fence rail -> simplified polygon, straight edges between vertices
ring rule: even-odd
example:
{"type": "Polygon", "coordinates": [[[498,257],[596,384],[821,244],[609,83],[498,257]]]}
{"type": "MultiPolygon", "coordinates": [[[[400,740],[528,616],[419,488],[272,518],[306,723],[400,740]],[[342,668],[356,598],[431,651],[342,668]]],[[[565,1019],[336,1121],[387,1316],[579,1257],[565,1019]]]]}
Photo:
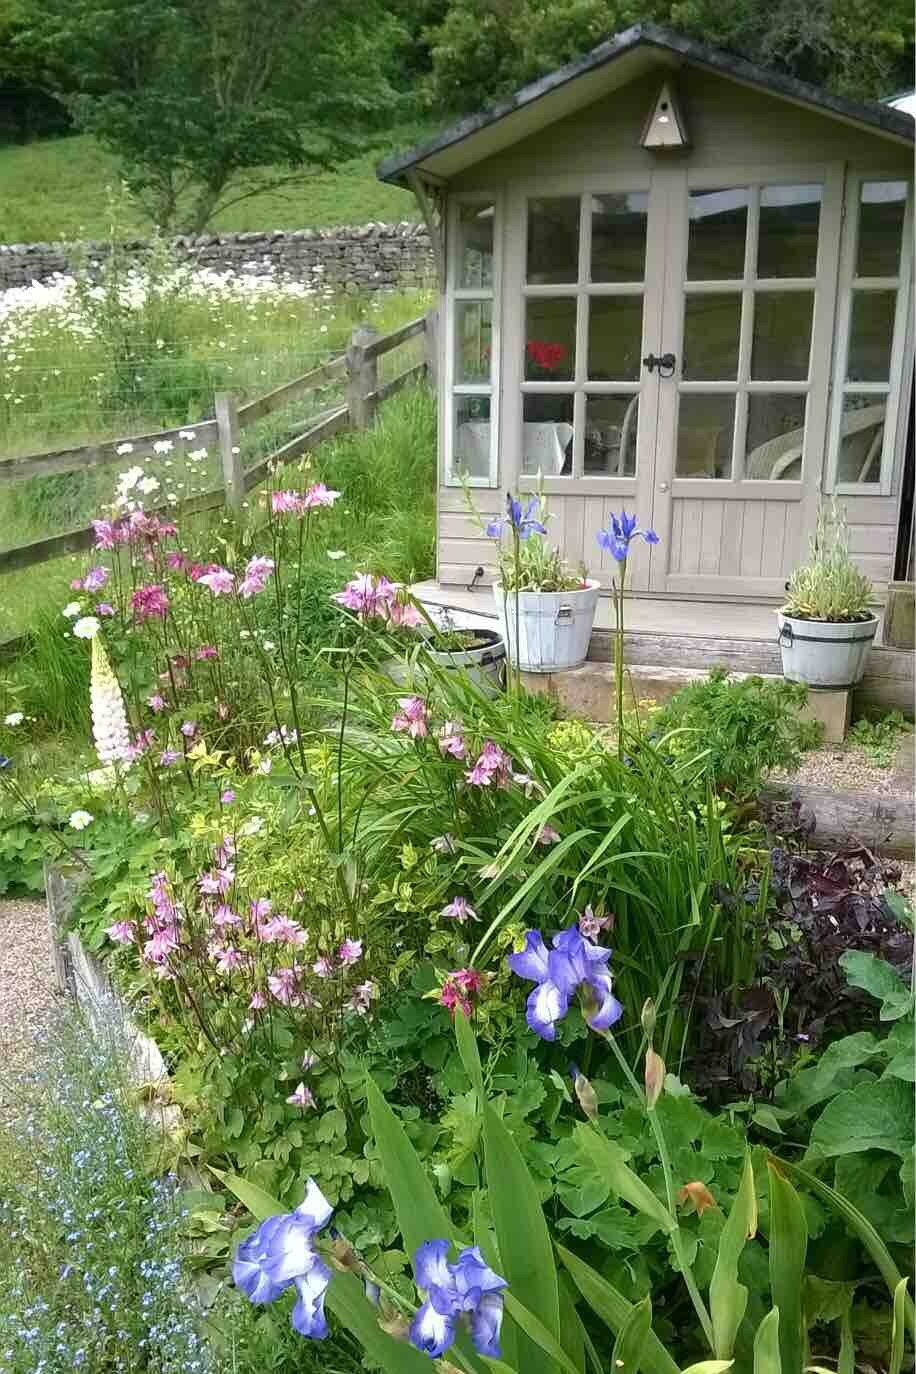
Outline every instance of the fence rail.
{"type": "MultiPolygon", "coordinates": [[[[347,352],[242,405],[232,392],[215,393],[215,417],[153,433],[112,439],[85,446],[0,460],[0,484],[108,465],[157,453],[156,445],[171,443],[174,455],[217,441],[222,461],[223,485],[179,502],[181,513],[198,513],[226,506],[239,510],[246,494],[262,483],[276,463],[290,462],[341,431],[362,429],[371,424],[377,407],[409,382],[436,375],[436,313],[432,311],[382,337],[363,325],[355,329],[347,352]],[[245,427],[327,385],[346,379],[346,400],[314,416],[305,429],[246,470],[240,451],[239,435],[245,427]],[[379,384],[377,359],[421,334],[425,340],[425,361],[409,368],[387,382],[379,384]]],[[[94,540],[93,526],[83,526],[0,552],[0,574],[16,571],[91,547],[94,540]]],[[[173,508],[162,505],[155,509],[162,515],[173,508]]]]}

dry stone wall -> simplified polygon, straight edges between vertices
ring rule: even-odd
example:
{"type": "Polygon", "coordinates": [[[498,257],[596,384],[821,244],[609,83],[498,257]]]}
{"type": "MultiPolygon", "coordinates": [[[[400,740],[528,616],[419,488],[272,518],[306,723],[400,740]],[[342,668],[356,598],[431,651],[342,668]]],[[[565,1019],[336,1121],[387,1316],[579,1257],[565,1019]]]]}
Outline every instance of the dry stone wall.
{"type": "MultiPolygon", "coordinates": [[[[435,288],[435,268],[426,226],[403,222],[396,224],[375,223],[318,230],[242,232],[176,237],[171,243],[178,259],[214,271],[262,275],[279,274],[291,279],[355,293],[401,287],[435,288]]],[[[72,270],[73,247],[66,244],[37,243],[0,245],[0,289],[30,285],[72,270]]],[[[126,241],[124,249],[141,263],[149,247],[143,239],[126,241]]],[[[90,263],[101,261],[107,250],[106,244],[92,242],[82,246],[90,263]]]]}

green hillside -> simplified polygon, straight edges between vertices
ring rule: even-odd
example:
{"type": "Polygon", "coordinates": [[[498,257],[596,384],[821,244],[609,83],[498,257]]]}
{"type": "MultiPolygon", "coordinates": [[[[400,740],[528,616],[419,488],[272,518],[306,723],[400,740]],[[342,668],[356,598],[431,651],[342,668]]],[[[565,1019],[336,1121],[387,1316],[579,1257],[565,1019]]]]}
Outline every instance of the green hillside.
{"type": "MultiPolygon", "coordinates": [[[[90,136],[75,136],[18,146],[0,147],[0,242],[29,242],[104,237],[107,227],[107,188],[117,186],[117,165],[90,136]]],[[[336,172],[316,175],[300,187],[264,195],[233,206],[216,219],[214,230],[293,229],[418,218],[418,211],[412,194],[377,182],[373,169],[380,155],[376,152],[344,165],[336,172]]],[[[144,232],[150,227],[138,214],[131,222],[126,204],[121,208],[126,228],[144,232]]],[[[416,140],[415,130],[393,139],[393,146],[405,146],[416,140]]]]}

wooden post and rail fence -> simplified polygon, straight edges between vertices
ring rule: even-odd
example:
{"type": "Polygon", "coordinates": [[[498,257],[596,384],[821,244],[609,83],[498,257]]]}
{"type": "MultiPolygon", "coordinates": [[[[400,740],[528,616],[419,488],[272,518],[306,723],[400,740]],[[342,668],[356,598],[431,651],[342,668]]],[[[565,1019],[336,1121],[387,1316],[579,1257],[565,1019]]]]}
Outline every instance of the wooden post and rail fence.
{"type": "MultiPolygon", "coordinates": [[[[0,460],[0,484],[124,463],[157,453],[156,444],[172,443],[172,453],[181,453],[192,447],[218,445],[222,466],[223,485],[177,503],[181,513],[193,513],[226,507],[239,512],[247,493],[265,481],[276,465],[291,461],[343,430],[362,430],[371,425],[378,406],[408,383],[426,377],[435,385],[437,358],[436,311],[432,311],[381,337],[367,325],[355,328],[347,351],[294,379],[243,404],[232,392],[217,392],[214,417],[149,434],[112,439],[80,447],[0,460]],[[245,469],[241,452],[240,434],[247,426],[336,381],[345,382],[345,400],[312,418],[307,427],[268,455],[245,469]],[[419,335],[425,338],[425,360],[381,384],[378,375],[378,358],[419,335]],[[129,443],[129,456],[117,450],[129,443]]],[[[95,536],[91,524],[0,552],[0,574],[16,571],[91,547],[95,536]]],[[[160,515],[174,508],[156,507],[160,515]]]]}

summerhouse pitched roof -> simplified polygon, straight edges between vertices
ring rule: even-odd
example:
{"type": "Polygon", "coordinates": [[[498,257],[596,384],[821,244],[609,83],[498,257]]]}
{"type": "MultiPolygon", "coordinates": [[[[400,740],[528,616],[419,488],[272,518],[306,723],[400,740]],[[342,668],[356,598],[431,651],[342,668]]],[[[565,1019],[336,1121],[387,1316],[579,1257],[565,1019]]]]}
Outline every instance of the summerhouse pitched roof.
{"type": "Polygon", "coordinates": [[[915,126],[913,116],[884,102],[849,99],[706,44],[662,26],[647,22],[636,25],[604,42],[584,56],[521,88],[507,99],[464,118],[414,148],[387,158],[376,167],[379,180],[399,184],[408,184],[412,173],[446,180],[478,162],[497,153],[649,71],[689,64],[856,126],[864,127],[895,142],[913,143],[915,126]]]}

